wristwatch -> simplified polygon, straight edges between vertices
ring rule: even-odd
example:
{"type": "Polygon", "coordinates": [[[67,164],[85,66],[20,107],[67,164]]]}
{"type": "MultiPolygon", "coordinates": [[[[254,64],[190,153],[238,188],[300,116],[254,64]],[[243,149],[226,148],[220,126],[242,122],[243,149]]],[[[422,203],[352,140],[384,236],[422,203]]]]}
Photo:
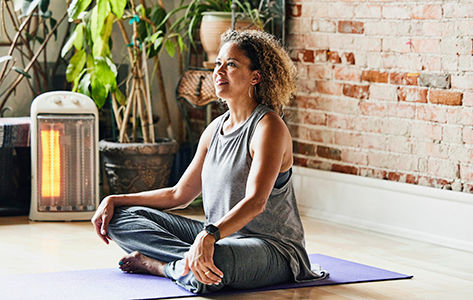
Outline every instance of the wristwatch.
{"type": "Polygon", "coordinates": [[[204,228],[204,229],[207,233],[211,235],[215,238],[215,242],[217,242],[220,238],[220,233],[219,228],[212,224],[207,224],[204,228]]]}

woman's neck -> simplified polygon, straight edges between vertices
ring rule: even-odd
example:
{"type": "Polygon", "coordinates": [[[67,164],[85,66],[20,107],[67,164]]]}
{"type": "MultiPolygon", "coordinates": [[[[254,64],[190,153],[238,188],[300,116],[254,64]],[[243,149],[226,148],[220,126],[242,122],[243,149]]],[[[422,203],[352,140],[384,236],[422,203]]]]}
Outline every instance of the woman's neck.
{"type": "Polygon", "coordinates": [[[230,101],[226,101],[229,108],[230,114],[229,118],[225,121],[224,128],[224,132],[228,132],[230,131],[247,120],[253,112],[256,107],[257,107],[258,103],[252,99],[247,102],[241,102],[237,103],[230,101]]]}

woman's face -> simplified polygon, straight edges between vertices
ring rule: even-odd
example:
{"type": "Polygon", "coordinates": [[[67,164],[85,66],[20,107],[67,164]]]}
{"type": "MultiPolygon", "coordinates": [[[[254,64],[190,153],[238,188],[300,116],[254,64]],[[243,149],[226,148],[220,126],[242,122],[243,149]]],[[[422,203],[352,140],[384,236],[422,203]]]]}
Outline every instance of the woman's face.
{"type": "Polygon", "coordinates": [[[213,73],[213,77],[216,93],[219,98],[226,99],[232,99],[242,97],[249,98],[249,89],[255,84],[259,82],[259,71],[252,71],[250,68],[250,60],[238,46],[234,43],[225,43],[220,50],[216,60],[216,66],[213,73]]]}

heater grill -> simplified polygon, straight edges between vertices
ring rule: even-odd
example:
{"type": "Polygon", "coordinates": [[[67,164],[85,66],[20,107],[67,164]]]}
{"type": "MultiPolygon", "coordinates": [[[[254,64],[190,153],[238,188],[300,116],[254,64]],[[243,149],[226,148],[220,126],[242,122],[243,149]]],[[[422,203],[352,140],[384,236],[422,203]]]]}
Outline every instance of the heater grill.
{"type": "Polygon", "coordinates": [[[94,123],[96,118],[92,115],[49,115],[38,115],[38,131],[37,135],[39,138],[37,166],[38,170],[37,208],[39,212],[56,211],[95,211],[95,152],[93,148],[95,139],[94,123]]]}
{"type": "Polygon", "coordinates": [[[32,181],[30,215],[30,220],[86,220],[93,216],[94,212],[98,205],[99,193],[98,176],[99,172],[98,163],[98,113],[94,101],[85,95],[72,92],[59,91],[45,93],[37,97],[33,102],[31,108],[31,159],[32,181]]]}

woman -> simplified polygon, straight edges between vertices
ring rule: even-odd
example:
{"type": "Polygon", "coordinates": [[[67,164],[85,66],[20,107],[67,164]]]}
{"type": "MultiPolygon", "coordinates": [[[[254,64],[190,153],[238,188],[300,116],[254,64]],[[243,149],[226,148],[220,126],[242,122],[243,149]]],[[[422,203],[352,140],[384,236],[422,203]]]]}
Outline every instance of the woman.
{"type": "Polygon", "coordinates": [[[195,157],[181,179],[174,187],[132,194],[107,196],[102,202],[92,220],[98,235],[107,243],[112,239],[129,253],[118,262],[124,272],[141,272],[168,277],[183,287],[195,293],[202,293],[218,290],[224,287],[237,288],[252,288],[292,281],[305,281],[324,277],[326,273],[320,270],[312,271],[304,246],[303,230],[296,204],[291,178],[293,160],[291,135],[280,116],[282,105],[287,104],[295,87],[295,69],[288,55],[271,35],[260,31],[228,31],[222,35],[222,44],[213,74],[216,95],[227,103],[229,110],[210,124],[202,134],[195,157]],[[202,192],[206,223],[166,213],[161,210],[184,207],[197,197],[202,192]]]}

